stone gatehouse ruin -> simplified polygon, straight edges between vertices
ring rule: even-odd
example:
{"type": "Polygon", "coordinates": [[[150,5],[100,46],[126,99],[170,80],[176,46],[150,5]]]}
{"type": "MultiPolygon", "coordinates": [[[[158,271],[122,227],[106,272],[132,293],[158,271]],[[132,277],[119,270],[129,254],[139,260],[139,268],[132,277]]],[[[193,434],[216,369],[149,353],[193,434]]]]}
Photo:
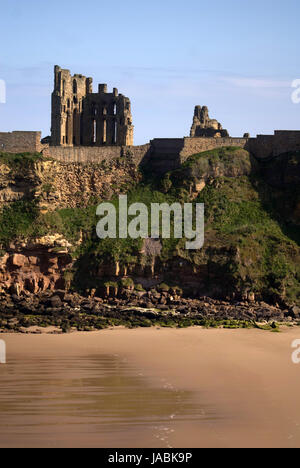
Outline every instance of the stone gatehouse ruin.
{"type": "Polygon", "coordinates": [[[130,100],[114,88],[112,93],[108,92],[106,84],[99,84],[97,93],[93,93],[93,80],[79,74],[71,75],[70,71],[55,65],[54,72],[54,89],[52,96],[51,135],[50,146],[57,146],[127,146],[133,145],[133,130],[130,100]]]}

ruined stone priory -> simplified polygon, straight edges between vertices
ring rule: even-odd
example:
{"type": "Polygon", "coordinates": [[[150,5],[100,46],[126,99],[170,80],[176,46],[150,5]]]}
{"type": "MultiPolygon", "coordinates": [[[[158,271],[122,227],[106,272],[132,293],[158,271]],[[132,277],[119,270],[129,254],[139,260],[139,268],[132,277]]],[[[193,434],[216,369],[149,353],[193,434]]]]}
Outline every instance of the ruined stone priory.
{"type": "Polygon", "coordinates": [[[199,105],[195,107],[194,114],[193,123],[191,128],[190,137],[194,138],[195,137],[201,137],[226,138],[230,136],[227,130],[224,130],[222,126],[217,120],[209,118],[209,112],[206,106],[201,107],[199,105]]]}
{"type": "Polygon", "coordinates": [[[93,80],[80,74],[71,75],[70,71],[55,65],[54,72],[54,89],[52,96],[51,135],[50,146],[57,146],[129,146],[133,145],[133,130],[130,100],[114,88],[112,93],[108,92],[106,84],[99,84],[97,93],[93,93],[93,80]]]}
{"type": "Polygon", "coordinates": [[[294,151],[300,151],[300,130],[278,130],[272,135],[258,135],[252,138],[247,132],[241,137],[231,137],[217,120],[210,118],[208,108],[197,105],[194,109],[193,122],[189,136],[179,136],[179,138],[157,138],[138,146],[133,145],[133,127],[130,99],[119,93],[115,87],[110,94],[106,84],[100,84],[97,93],[93,92],[92,79],[79,74],[71,75],[71,71],[54,66],[54,89],[52,95],[51,136],[41,139],[41,131],[22,131],[0,132],[0,153],[13,153],[36,152],[41,153],[46,157],[65,163],[84,164],[100,164],[127,157],[133,166],[143,167],[156,176],[178,168],[192,155],[222,147],[238,147],[246,149],[257,159],[271,159],[279,155],[294,151]]]}

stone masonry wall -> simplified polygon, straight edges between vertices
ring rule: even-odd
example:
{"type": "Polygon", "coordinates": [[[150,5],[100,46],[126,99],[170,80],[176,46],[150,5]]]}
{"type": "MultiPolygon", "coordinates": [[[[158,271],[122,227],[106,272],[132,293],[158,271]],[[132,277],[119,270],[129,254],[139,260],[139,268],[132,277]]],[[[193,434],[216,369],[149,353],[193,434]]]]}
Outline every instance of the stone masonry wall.
{"type": "Polygon", "coordinates": [[[275,131],[273,149],[273,155],[275,156],[291,151],[300,151],[300,131],[275,131]]]}
{"type": "Polygon", "coordinates": [[[282,154],[292,151],[300,151],[300,131],[275,131],[274,135],[259,135],[255,138],[250,138],[245,148],[257,157],[257,158],[262,159],[268,158],[282,154]]]}
{"type": "Polygon", "coordinates": [[[150,150],[150,144],[140,146],[130,146],[128,147],[124,146],[88,147],[74,147],[50,146],[45,146],[42,151],[44,156],[53,158],[61,162],[71,163],[72,162],[76,163],[89,164],[91,163],[98,164],[104,161],[110,161],[119,158],[129,156],[136,165],[142,164],[143,159],[147,157],[150,150]]]}
{"type": "Polygon", "coordinates": [[[200,137],[176,139],[154,139],[149,144],[138,146],[83,146],[73,147],[51,146],[47,144],[40,144],[41,132],[28,132],[16,131],[11,133],[0,132],[0,152],[16,153],[29,152],[42,152],[46,157],[50,157],[58,161],[68,163],[98,164],[104,161],[113,161],[119,158],[130,156],[131,162],[137,166],[145,165],[156,174],[160,174],[176,168],[190,156],[194,154],[226,146],[236,146],[246,149],[259,159],[268,158],[292,151],[300,151],[300,131],[277,131],[272,135],[259,135],[255,138],[222,138],[200,137]]]}
{"type": "Polygon", "coordinates": [[[274,135],[259,135],[255,138],[250,138],[248,141],[246,149],[254,155],[255,157],[259,159],[263,159],[268,158],[273,156],[274,144],[274,135]]]}
{"type": "Polygon", "coordinates": [[[191,155],[206,151],[212,150],[216,148],[228,146],[237,146],[245,149],[248,140],[244,138],[215,138],[197,137],[195,138],[184,138],[184,143],[183,148],[180,153],[181,162],[183,162],[191,155]]]}
{"type": "Polygon", "coordinates": [[[14,153],[33,152],[40,152],[42,146],[40,142],[41,140],[41,132],[19,131],[14,131],[12,132],[0,132],[0,152],[14,153]]]}

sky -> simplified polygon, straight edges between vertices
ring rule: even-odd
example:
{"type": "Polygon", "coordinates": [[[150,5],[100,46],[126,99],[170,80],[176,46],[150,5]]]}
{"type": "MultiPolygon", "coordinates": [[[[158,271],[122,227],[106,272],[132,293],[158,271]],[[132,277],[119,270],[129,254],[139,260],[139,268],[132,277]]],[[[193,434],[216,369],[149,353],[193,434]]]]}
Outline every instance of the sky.
{"type": "Polygon", "coordinates": [[[291,97],[293,80],[300,79],[299,28],[300,0],[215,0],[211,2],[200,0],[116,0],[112,1],[92,0],[0,0],[1,39],[0,58],[0,79],[6,83],[6,103],[0,103],[0,131],[27,130],[41,130],[44,136],[50,135],[51,107],[51,93],[53,89],[53,69],[55,65],[70,69],[73,74],[78,73],[93,77],[95,92],[98,83],[107,83],[110,90],[114,87],[131,99],[135,134],[135,144],[143,144],[156,137],[180,137],[189,135],[195,105],[208,105],[211,118],[217,118],[232,136],[242,136],[246,131],[252,135],[270,133],[277,129],[300,129],[300,104],[293,104],[291,97]]]}

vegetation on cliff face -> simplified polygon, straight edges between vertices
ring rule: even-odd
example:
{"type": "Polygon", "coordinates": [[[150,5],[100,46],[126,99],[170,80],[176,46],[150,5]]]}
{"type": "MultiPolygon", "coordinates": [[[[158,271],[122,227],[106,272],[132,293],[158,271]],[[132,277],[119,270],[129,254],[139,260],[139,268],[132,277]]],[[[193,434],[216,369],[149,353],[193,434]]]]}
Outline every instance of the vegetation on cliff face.
{"type": "Polygon", "coordinates": [[[206,186],[194,199],[195,202],[204,203],[206,212],[205,245],[201,251],[181,251],[180,255],[184,256],[196,265],[208,263],[220,268],[219,280],[224,286],[227,282],[229,290],[255,294],[259,297],[274,301],[286,300],[300,303],[300,220],[298,212],[300,204],[299,190],[300,170],[300,154],[287,155],[283,157],[285,166],[281,168],[281,182],[274,187],[266,183],[277,170],[273,160],[261,167],[242,150],[229,148],[212,151],[191,157],[179,171],[167,175],[163,184],[168,186],[168,193],[181,193],[185,202],[190,196],[192,187],[197,185],[197,180],[204,177],[206,186]],[[293,181],[285,177],[293,165],[293,181]],[[215,177],[216,169],[220,176],[215,177]],[[185,193],[179,190],[185,187],[185,193]]]}
{"type": "Polygon", "coordinates": [[[15,154],[11,153],[3,153],[3,151],[0,155],[0,160],[1,164],[6,164],[10,166],[11,167],[15,167],[18,165],[24,166],[29,165],[38,161],[44,161],[45,157],[40,153],[19,153],[15,154]]]}
{"type": "MultiPolygon", "coordinates": [[[[161,239],[158,246],[146,248],[142,240],[121,239],[100,241],[96,236],[95,227],[97,222],[96,205],[103,200],[97,199],[86,208],[67,208],[44,212],[40,210],[38,200],[20,200],[3,207],[0,218],[0,241],[4,251],[10,241],[16,239],[37,237],[51,233],[60,233],[73,244],[75,262],[69,275],[73,282],[73,287],[80,290],[95,288],[117,283],[122,276],[128,276],[140,283],[156,277],[158,282],[166,287],[179,284],[187,294],[197,294],[227,297],[254,297],[276,302],[300,303],[300,153],[281,156],[274,160],[259,165],[245,150],[238,148],[222,148],[192,156],[180,169],[167,174],[160,180],[145,179],[128,191],[124,186],[123,193],[128,193],[128,203],[141,202],[150,207],[151,203],[193,202],[205,204],[205,245],[200,251],[189,251],[185,249],[185,239],[161,239]]],[[[117,207],[117,196],[113,201],[117,207]]]]}

